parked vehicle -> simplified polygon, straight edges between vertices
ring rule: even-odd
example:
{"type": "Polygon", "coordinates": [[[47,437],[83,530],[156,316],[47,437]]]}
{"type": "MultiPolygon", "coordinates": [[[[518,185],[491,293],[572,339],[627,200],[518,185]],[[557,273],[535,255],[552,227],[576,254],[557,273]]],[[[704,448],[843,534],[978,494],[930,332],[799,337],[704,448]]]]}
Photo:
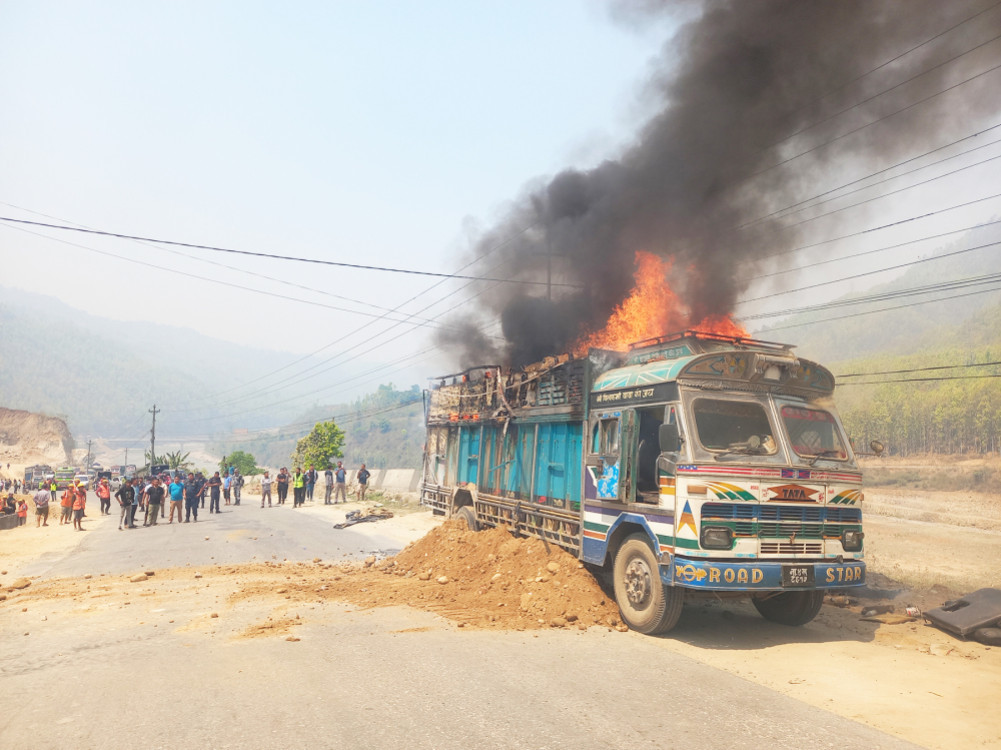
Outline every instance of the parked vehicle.
{"type": "Polygon", "coordinates": [[[61,467],[54,472],[54,479],[59,490],[63,490],[72,484],[77,474],[77,470],[73,467],[61,467]]]}
{"type": "Polygon", "coordinates": [[[638,343],[626,354],[594,349],[581,359],[563,355],[516,371],[485,365],[436,380],[429,393],[421,502],[476,529],[496,525],[555,544],[610,575],[623,622],[640,633],[663,633],[675,626],[686,598],[746,596],[766,619],[799,626],[815,618],[827,589],[864,585],[861,472],[831,400],[835,377],[823,366],[795,356],[788,345],[693,332],[638,343]]]}

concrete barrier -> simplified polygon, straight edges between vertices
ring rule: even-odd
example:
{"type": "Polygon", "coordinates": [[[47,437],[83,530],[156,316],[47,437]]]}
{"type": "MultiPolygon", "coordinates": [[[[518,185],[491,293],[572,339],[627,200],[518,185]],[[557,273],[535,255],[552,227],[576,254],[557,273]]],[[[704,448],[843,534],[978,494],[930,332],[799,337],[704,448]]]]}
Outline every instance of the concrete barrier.
{"type": "Polygon", "coordinates": [[[371,469],[372,475],[370,479],[370,486],[376,489],[404,492],[412,492],[416,490],[420,480],[421,471],[413,469],[371,469]]]}
{"type": "Polygon", "coordinates": [[[18,517],[14,514],[10,515],[6,515],[0,516],[0,530],[5,530],[15,528],[18,526],[18,517]]]}

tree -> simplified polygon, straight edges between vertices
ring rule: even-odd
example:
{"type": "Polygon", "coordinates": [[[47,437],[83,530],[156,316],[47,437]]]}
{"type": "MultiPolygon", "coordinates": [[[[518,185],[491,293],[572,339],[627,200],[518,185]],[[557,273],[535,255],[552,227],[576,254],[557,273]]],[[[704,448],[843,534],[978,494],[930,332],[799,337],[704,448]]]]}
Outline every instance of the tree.
{"type": "Polygon", "coordinates": [[[317,423],[309,434],[297,442],[295,450],[290,459],[292,466],[298,466],[307,467],[311,465],[325,467],[332,458],[343,456],[342,448],[344,441],[344,432],[336,426],[333,420],[317,423]]]}
{"type": "Polygon", "coordinates": [[[235,451],[224,457],[219,464],[222,472],[226,473],[231,466],[237,468],[242,474],[247,476],[262,473],[262,470],[256,466],[256,460],[253,455],[242,451],[235,451]]]}
{"type": "Polygon", "coordinates": [[[146,450],[144,453],[145,465],[141,468],[140,473],[145,473],[150,471],[152,466],[168,464],[166,455],[154,455],[151,457],[150,451],[146,450]]]}
{"type": "Polygon", "coordinates": [[[182,455],[180,450],[172,452],[168,452],[163,456],[170,469],[179,469],[183,470],[190,467],[190,462],[188,459],[191,452],[187,452],[182,455]]]}

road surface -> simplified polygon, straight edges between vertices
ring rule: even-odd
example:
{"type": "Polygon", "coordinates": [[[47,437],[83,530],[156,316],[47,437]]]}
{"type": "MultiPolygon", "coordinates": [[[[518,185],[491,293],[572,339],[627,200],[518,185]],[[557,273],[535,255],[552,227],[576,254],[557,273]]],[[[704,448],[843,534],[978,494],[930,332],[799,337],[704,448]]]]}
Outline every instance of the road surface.
{"type": "Polygon", "coordinates": [[[74,551],[35,561],[22,573],[46,578],[90,574],[91,594],[34,602],[25,613],[13,607],[0,608],[0,672],[5,700],[0,720],[0,745],[7,750],[53,748],[350,748],[354,749],[595,748],[707,750],[739,747],[865,749],[915,747],[866,726],[806,704],[669,650],[660,639],[603,630],[518,632],[470,631],[430,614],[403,607],[363,610],[341,603],[319,603],[305,611],[294,642],[281,637],[242,638],[235,635],[269,615],[252,600],[231,602],[208,587],[146,598],[139,591],[127,604],[99,598],[100,577],[168,567],[230,565],[252,560],[338,560],[401,547],[406,533],[378,522],[335,531],[331,509],[260,508],[252,501],[196,523],[118,532],[115,518],[92,519],[82,537],[74,551]]]}

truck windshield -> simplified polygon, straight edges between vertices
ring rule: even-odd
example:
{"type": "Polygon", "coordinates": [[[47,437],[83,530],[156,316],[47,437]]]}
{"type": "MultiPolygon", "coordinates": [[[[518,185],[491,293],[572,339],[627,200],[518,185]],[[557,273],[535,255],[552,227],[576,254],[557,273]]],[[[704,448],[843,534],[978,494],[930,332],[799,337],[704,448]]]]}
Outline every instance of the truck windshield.
{"type": "Polygon", "coordinates": [[[699,398],[692,404],[698,436],[702,446],[711,451],[720,451],[756,455],[773,455],[777,450],[772,428],[763,405],[755,402],[704,398],[699,398]]]}
{"type": "Polygon", "coordinates": [[[848,454],[840,435],[834,416],[826,411],[787,405],[781,408],[781,416],[793,448],[797,455],[814,459],[825,458],[843,461],[848,459],[848,454]]]}

